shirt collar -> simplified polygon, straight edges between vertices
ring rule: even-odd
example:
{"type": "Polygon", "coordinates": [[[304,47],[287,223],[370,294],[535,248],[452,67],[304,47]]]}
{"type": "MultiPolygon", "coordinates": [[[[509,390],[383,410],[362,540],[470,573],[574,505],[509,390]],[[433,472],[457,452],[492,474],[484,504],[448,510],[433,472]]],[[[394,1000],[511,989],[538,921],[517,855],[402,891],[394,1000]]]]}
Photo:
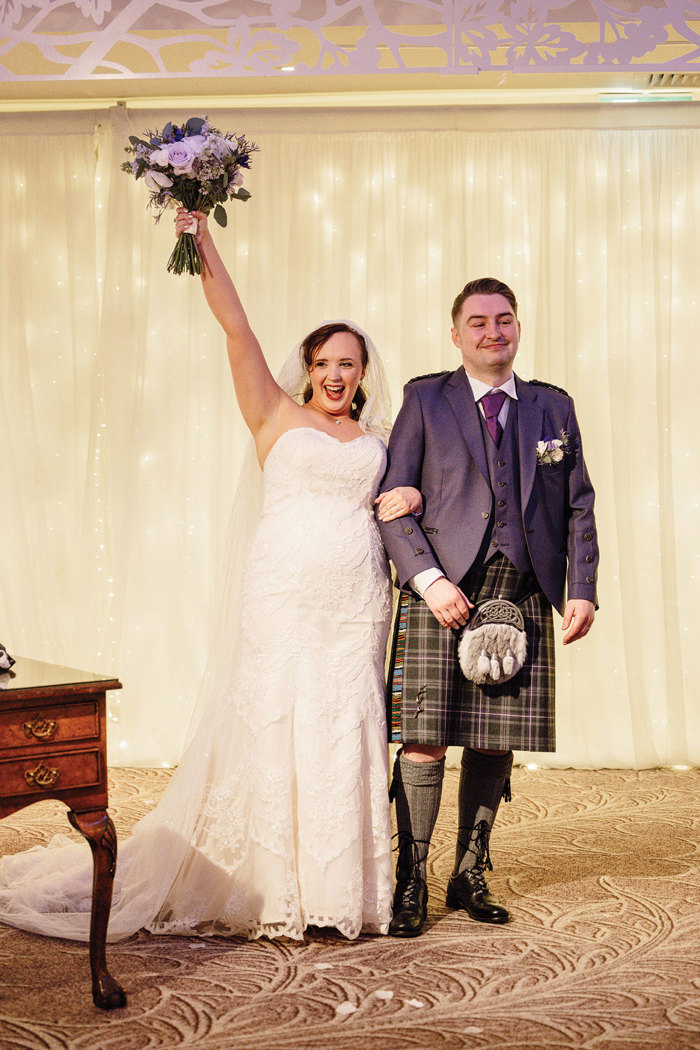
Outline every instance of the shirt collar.
{"type": "Polygon", "coordinates": [[[473,393],[474,398],[477,402],[487,393],[497,390],[501,390],[514,400],[518,400],[514,372],[500,387],[495,388],[469,375],[465,368],[465,373],[473,393]]]}

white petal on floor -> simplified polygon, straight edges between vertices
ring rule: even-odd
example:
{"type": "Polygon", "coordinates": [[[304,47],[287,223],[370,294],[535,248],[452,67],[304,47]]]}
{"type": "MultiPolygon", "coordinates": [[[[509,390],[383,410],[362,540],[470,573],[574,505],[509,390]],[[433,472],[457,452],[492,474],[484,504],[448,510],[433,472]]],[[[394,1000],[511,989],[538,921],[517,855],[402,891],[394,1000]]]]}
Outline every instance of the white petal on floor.
{"type": "Polygon", "coordinates": [[[356,1012],[357,1007],[349,1001],[345,1001],[345,1002],[338,1004],[335,1009],[336,1016],[346,1016],[352,1013],[356,1012]]]}

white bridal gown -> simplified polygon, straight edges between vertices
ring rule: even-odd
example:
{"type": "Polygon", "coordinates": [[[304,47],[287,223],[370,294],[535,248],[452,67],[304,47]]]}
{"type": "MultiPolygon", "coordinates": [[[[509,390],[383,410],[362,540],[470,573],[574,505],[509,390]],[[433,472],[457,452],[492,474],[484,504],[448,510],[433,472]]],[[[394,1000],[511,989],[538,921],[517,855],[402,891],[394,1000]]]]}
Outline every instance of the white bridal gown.
{"type": "MultiPolygon", "coordinates": [[[[160,804],[138,824],[130,838],[120,843],[109,939],[121,939],[144,927],[158,933],[197,933],[301,938],[307,925],[332,926],[353,939],[364,929],[386,932],[391,915],[392,884],[383,677],[390,604],[388,567],[373,513],[373,501],[384,471],[386,452],[380,439],[368,433],[346,444],[308,427],[283,433],[265,460],[263,514],[245,565],[238,660],[200,723],[160,804]]],[[[43,934],[88,939],[92,868],[88,845],[58,837],[52,844],[4,860],[0,866],[0,920],[43,934]]]]}

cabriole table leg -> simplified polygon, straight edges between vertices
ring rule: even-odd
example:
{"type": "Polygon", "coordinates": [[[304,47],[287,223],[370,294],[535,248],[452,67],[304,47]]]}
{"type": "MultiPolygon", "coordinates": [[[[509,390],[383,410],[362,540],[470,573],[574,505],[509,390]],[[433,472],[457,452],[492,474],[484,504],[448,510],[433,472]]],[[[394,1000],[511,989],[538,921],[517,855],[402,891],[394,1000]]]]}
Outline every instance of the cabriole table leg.
{"type": "Polygon", "coordinates": [[[117,844],[116,833],[111,819],[105,810],[78,812],[70,810],[67,816],[70,822],[87,840],[93,853],[93,887],[89,949],[92,978],[92,997],[96,1006],[108,1010],[126,1006],[126,996],[120,984],[110,975],[106,964],[105,943],[111,905],[114,874],[116,866],[117,844]]]}

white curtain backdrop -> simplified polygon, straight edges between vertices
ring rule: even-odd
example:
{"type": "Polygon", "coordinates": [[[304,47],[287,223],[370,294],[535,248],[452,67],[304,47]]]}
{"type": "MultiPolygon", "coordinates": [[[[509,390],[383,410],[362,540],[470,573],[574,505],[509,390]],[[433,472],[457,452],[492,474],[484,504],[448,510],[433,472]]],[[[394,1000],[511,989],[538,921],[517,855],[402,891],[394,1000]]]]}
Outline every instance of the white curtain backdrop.
{"type": "MultiPolygon", "coordinates": [[[[564,386],[576,399],[589,469],[595,483],[602,555],[599,615],[590,638],[558,654],[558,750],[553,756],[518,756],[556,766],[629,767],[700,763],[698,538],[700,534],[698,368],[700,241],[700,126],[612,126],[594,111],[461,111],[362,112],[217,111],[212,119],[222,130],[243,131],[261,145],[246,183],[254,197],[228,206],[229,228],[214,233],[274,369],[299,337],[325,317],[350,315],[371,332],[386,362],[397,412],[403,383],[413,375],[458,366],[449,334],[451,301],[468,278],[500,276],[518,293],[523,333],[517,371],[564,386]]],[[[169,217],[155,227],[144,188],[119,170],[128,136],[198,112],[133,111],[0,115],[0,202],[2,213],[0,304],[0,639],[14,653],[118,676],[125,688],[111,696],[110,759],[118,765],[177,762],[216,615],[216,573],[245,435],[227,370],[223,337],[207,311],[197,279],[171,277],[164,268],[174,240],[169,217]]]]}

